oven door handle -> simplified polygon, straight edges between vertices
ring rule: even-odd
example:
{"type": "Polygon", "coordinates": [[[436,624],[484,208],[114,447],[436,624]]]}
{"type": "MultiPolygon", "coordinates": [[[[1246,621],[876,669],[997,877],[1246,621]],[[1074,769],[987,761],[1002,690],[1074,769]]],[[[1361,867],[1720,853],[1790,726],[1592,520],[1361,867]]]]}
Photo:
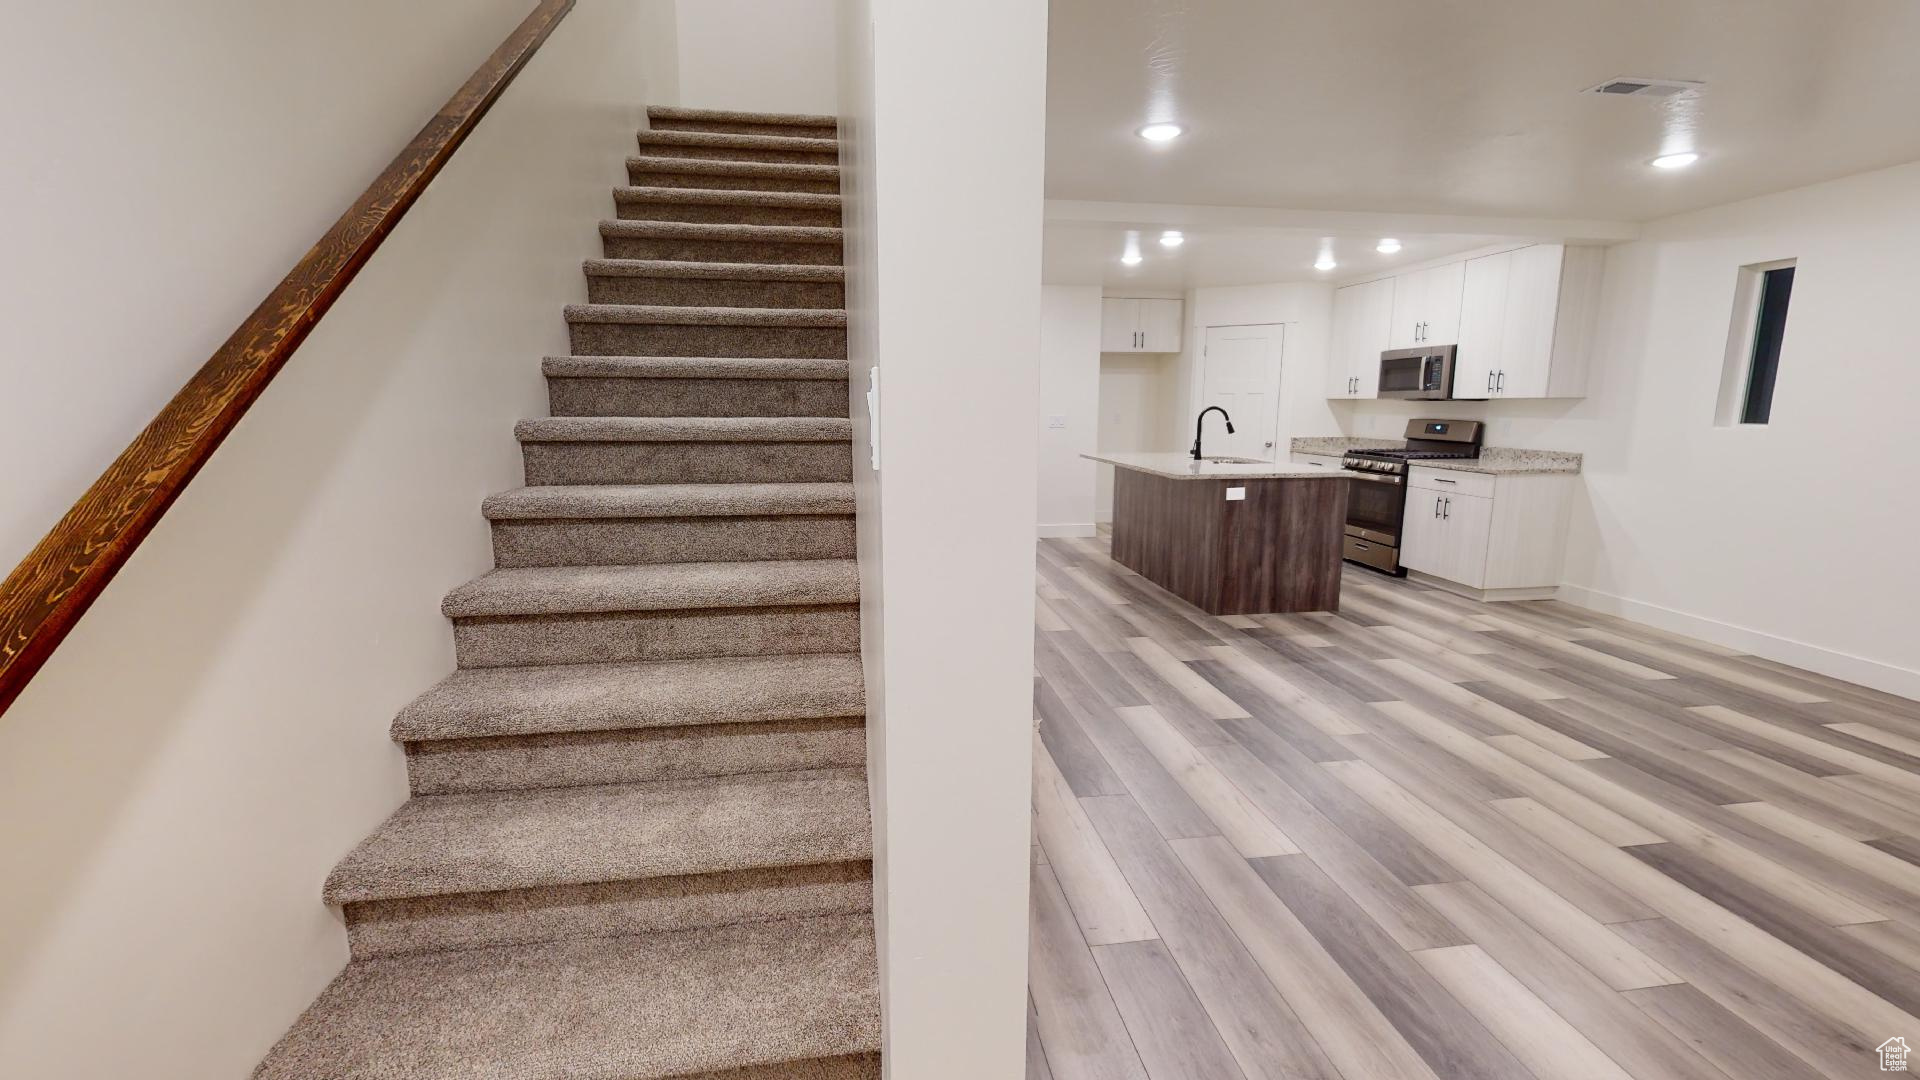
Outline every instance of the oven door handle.
{"type": "Polygon", "coordinates": [[[1366,473],[1355,470],[1342,470],[1352,479],[1375,483],[1383,483],[1397,485],[1403,481],[1397,476],[1366,473]]]}

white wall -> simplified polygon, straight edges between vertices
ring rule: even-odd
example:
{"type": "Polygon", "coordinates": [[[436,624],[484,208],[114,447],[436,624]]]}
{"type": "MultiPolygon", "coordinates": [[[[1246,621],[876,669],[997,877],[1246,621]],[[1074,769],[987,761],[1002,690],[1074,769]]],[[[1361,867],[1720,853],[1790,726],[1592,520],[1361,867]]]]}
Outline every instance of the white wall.
{"type": "MultiPolygon", "coordinates": [[[[592,253],[645,99],[638,56],[658,34],[645,4],[582,0],[0,723],[0,1072],[9,1076],[239,1080],[347,959],[344,931],[319,891],[330,866],[405,798],[403,757],[386,730],[399,707],[453,669],[452,632],[437,608],[443,591],[491,565],[480,498],[521,480],[513,421],[546,412],[539,356],[566,347],[561,305],[584,298],[579,261],[592,253]]],[[[53,148],[47,130],[27,128],[46,202],[17,191],[6,201],[40,266],[3,328],[17,345],[4,351],[1,438],[33,424],[28,457],[47,472],[7,496],[6,509],[57,512],[314,239],[335,213],[530,7],[522,1],[479,7],[462,4],[287,6],[121,7],[122,23],[39,7],[33,48],[14,56],[53,80],[37,101],[73,130],[73,145],[53,148]],[[387,48],[343,80],[339,57],[387,48]]]]}
{"type": "Polygon", "coordinates": [[[1920,162],[1650,223],[1641,239],[1609,250],[1592,384],[1578,401],[1467,403],[1369,402],[1337,404],[1342,431],[1395,436],[1412,415],[1485,417],[1489,444],[1580,451],[1586,455],[1565,572],[1565,598],[1910,696],[1920,697],[1920,634],[1912,615],[1920,599],[1920,572],[1906,554],[1920,528],[1920,501],[1911,496],[1912,424],[1920,405],[1906,326],[1920,277],[1912,252],[1920,242],[1920,162]],[[1714,417],[1738,267],[1788,257],[1799,259],[1771,423],[1763,427],[1715,427],[1714,417]]]}
{"type": "MultiPolygon", "coordinates": [[[[1181,449],[1177,429],[1180,407],[1184,405],[1178,355],[1135,353],[1107,353],[1100,356],[1099,385],[1099,419],[1096,445],[1098,450],[1155,452],[1181,449]]],[[[1095,521],[1112,521],[1113,491],[1113,466],[1096,465],[1095,521]]]]}
{"type": "Polygon", "coordinates": [[[1095,450],[1101,425],[1102,359],[1100,351],[1101,289],[1097,286],[1049,286],[1043,286],[1039,386],[1039,456],[1037,521],[1040,536],[1093,536],[1095,519],[1095,464],[1081,456],[1095,450]],[[1057,418],[1065,426],[1051,427],[1057,418]]]}
{"type": "Polygon", "coordinates": [[[5,258],[0,263],[0,460],[34,464],[12,472],[0,508],[0,567],[12,568],[532,7],[523,0],[430,0],[402,5],[360,0],[320,5],[100,0],[91,3],[21,5],[10,11],[16,47],[0,70],[0,133],[10,162],[2,180],[5,258]]]}
{"type": "Polygon", "coordinates": [[[842,0],[843,167],[855,421],[862,451],[873,427],[863,402],[866,369],[884,361],[878,473],[855,454],[869,697],[870,771],[876,827],[876,908],[882,967],[887,1075],[898,1080],[961,1080],[1020,1076],[1024,1070],[1036,442],[1047,6],[1018,0],[952,5],[930,0],[842,0]],[[965,334],[946,333],[956,306],[969,312],[965,334]],[[966,147],[966,168],[955,168],[955,146],[966,147]]]}
{"type": "Polygon", "coordinates": [[[679,103],[690,107],[833,115],[839,111],[838,62],[839,34],[835,0],[677,0],[679,103]]]}

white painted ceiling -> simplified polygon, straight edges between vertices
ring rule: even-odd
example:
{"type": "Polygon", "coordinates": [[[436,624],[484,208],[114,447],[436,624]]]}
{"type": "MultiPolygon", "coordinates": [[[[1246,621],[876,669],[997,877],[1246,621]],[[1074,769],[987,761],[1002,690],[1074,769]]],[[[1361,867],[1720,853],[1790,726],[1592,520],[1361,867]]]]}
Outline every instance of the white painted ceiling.
{"type": "Polygon", "coordinates": [[[1603,219],[1640,221],[1920,158],[1920,0],[1207,0],[1051,0],[1047,194],[1053,199],[1603,219]],[[1617,75],[1703,80],[1699,95],[1666,103],[1580,93],[1617,75]],[[1132,133],[1149,120],[1178,120],[1190,133],[1168,145],[1149,145],[1132,133]],[[1645,165],[1653,155],[1690,148],[1705,155],[1692,169],[1664,173],[1645,165]]]}
{"type": "Polygon", "coordinates": [[[1157,241],[1164,226],[1048,221],[1044,241],[1043,281],[1052,284],[1097,284],[1154,289],[1170,289],[1319,280],[1334,282],[1488,246],[1502,237],[1451,233],[1407,235],[1401,252],[1390,257],[1375,252],[1378,235],[1232,226],[1202,228],[1182,227],[1186,241],[1176,249],[1164,249],[1157,241]],[[1117,262],[1132,233],[1144,260],[1131,268],[1117,262]],[[1333,248],[1338,266],[1330,272],[1312,269],[1323,245],[1333,248]]]}

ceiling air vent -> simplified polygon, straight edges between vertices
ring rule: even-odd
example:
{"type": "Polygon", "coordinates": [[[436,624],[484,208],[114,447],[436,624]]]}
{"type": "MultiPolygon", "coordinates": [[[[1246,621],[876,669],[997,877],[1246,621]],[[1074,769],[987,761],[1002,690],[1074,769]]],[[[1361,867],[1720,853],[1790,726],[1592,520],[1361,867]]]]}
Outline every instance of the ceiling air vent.
{"type": "Polygon", "coordinates": [[[1632,77],[1618,77],[1589,88],[1584,92],[1612,96],[1635,96],[1647,98],[1666,98],[1698,90],[1705,84],[1698,81],[1655,79],[1632,77]]]}

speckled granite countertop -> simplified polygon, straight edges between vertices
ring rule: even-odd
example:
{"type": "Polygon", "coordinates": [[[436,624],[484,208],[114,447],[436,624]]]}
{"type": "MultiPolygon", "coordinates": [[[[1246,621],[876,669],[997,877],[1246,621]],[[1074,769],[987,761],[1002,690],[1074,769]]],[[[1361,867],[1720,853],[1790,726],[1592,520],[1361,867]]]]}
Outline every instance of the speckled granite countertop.
{"type": "Polygon", "coordinates": [[[1543,474],[1565,473],[1576,474],[1581,471],[1583,455],[1570,452],[1531,450],[1494,447],[1483,447],[1479,457],[1474,459],[1452,459],[1431,463],[1415,463],[1421,467],[1439,468],[1454,471],[1502,475],[1543,474]]]}
{"type": "Polygon", "coordinates": [[[1269,462],[1255,459],[1213,458],[1196,463],[1188,454],[1173,452],[1151,453],[1109,452],[1080,455],[1090,460],[1173,479],[1346,479],[1350,473],[1285,462],[1269,462]]]}
{"type": "Polygon", "coordinates": [[[1290,452],[1329,456],[1339,456],[1350,450],[1361,449],[1380,449],[1397,448],[1404,445],[1404,440],[1345,436],[1326,437],[1296,437],[1291,440],[1290,452]]]}
{"type": "MultiPolygon", "coordinates": [[[[1483,447],[1477,459],[1450,459],[1420,466],[1475,473],[1506,475],[1568,473],[1581,473],[1583,456],[1579,453],[1494,447],[1483,447]]],[[[1326,437],[1298,437],[1291,440],[1291,452],[1330,456],[1339,456],[1351,450],[1401,448],[1405,440],[1344,436],[1326,437]]]]}

